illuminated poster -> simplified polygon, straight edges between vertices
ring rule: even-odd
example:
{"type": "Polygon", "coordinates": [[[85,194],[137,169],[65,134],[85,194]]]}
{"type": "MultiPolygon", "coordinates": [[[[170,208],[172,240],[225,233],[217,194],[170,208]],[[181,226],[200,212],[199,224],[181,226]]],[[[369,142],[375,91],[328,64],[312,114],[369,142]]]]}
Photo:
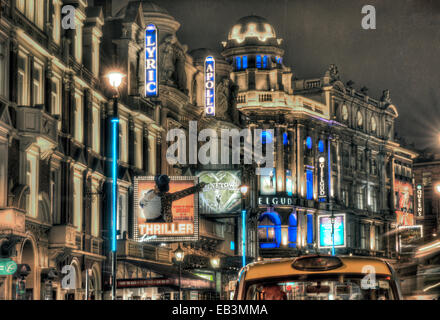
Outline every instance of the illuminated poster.
{"type": "Polygon", "coordinates": [[[275,195],[276,193],[276,173],[275,168],[261,168],[260,171],[260,194],[263,195],[275,195]]]}
{"type": "Polygon", "coordinates": [[[146,27],[146,31],[145,44],[146,44],[145,51],[145,88],[145,96],[150,97],[157,96],[158,92],[158,86],[157,53],[157,27],[153,24],[151,24],[146,27]]]}
{"type": "MultiPolygon", "coordinates": [[[[161,218],[160,199],[153,191],[155,187],[154,176],[149,177],[136,177],[134,181],[135,240],[142,242],[193,241],[198,240],[198,198],[196,194],[191,194],[180,199],[173,201],[171,209],[172,222],[164,222],[161,218]]],[[[194,186],[197,184],[197,177],[171,177],[169,193],[175,193],[194,186]]]]}
{"type": "Polygon", "coordinates": [[[414,225],[413,202],[414,198],[413,197],[413,187],[411,183],[403,181],[396,180],[395,185],[395,203],[397,222],[398,226],[409,226],[414,225]]]}
{"type": "Polygon", "coordinates": [[[286,192],[288,196],[292,196],[293,192],[292,171],[291,173],[291,170],[286,170],[286,192]]]}
{"type": "Polygon", "coordinates": [[[423,229],[422,225],[415,225],[411,226],[402,226],[398,228],[399,234],[399,239],[401,247],[411,245],[411,243],[422,238],[423,236],[423,229]]]}
{"type": "Polygon", "coordinates": [[[207,214],[226,213],[239,212],[241,205],[241,193],[239,188],[241,184],[241,171],[238,170],[234,171],[203,171],[198,173],[199,181],[208,184],[204,187],[203,192],[199,192],[199,202],[200,212],[207,214]]]}
{"type": "Polygon", "coordinates": [[[215,61],[213,57],[210,56],[205,59],[205,114],[211,116],[215,116],[215,61]]]}
{"type": "MultiPolygon", "coordinates": [[[[319,216],[319,247],[324,248],[330,248],[333,246],[332,231],[332,220],[330,215],[326,215],[324,216],[319,216]]],[[[334,214],[334,247],[345,247],[345,214],[334,214]]]]}

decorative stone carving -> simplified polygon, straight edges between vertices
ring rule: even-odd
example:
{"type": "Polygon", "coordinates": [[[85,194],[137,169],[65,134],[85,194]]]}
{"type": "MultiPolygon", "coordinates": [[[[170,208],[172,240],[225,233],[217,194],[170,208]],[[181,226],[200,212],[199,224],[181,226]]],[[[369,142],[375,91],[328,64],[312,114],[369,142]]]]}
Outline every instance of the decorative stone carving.
{"type": "Polygon", "coordinates": [[[381,102],[383,102],[391,104],[392,102],[390,96],[390,90],[387,89],[383,91],[381,99],[381,102]]]}
{"type": "Polygon", "coordinates": [[[179,44],[175,35],[167,35],[159,46],[159,77],[160,83],[176,87],[187,95],[187,83],[185,67],[186,59],[185,50],[186,52],[186,46],[182,46],[179,44]]]}
{"type": "Polygon", "coordinates": [[[340,79],[340,77],[338,69],[336,65],[335,64],[331,64],[329,67],[328,71],[326,72],[326,76],[330,77],[330,82],[339,81],[340,79]]]}

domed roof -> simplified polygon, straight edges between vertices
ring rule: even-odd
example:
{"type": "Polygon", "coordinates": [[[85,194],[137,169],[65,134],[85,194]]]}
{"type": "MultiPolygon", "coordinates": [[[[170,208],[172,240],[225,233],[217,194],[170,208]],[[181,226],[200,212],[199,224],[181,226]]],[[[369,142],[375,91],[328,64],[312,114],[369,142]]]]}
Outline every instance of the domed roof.
{"type": "Polygon", "coordinates": [[[144,12],[155,13],[161,13],[165,14],[170,15],[168,11],[155,3],[151,1],[147,1],[143,0],[142,3],[143,10],[144,12]]]}
{"type": "Polygon", "coordinates": [[[247,43],[251,38],[251,40],[263,43],[270,42],[271,45],[275,41],[276,43],[276,34],[274,29],[272,25],[264,18],[259,16],[252,15],[241,18],[237,21],[230,31],[228,37],[228,41],[233,41],[239,44],[247,43]]]}

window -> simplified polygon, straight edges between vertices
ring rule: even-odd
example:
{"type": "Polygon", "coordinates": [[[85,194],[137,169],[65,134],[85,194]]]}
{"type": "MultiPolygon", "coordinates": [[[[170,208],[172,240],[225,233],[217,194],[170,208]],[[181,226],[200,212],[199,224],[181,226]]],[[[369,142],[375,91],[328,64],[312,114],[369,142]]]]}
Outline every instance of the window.
{"type": "Polygon", "coordinates": [[[33,78],[32,84],[33,88],[33,101],[34,105],[38,105],[43,104],[43,66],[39,63],[34,61],[33,78]]]}
{"type": "Polygon", "coordinates": [[[247,69],[248,67],[248,58],[247,56],[243,56],[243,69],[247,69]]]}
{"type": "MultiPolygon", "coordinates": [[[[92,47],[92,71],[95,77],[98,77],[99,75],[99,65],[100,67],[99,60],[99,41],[95,38],[93,38],[92,47]]],[[[135,88],[136,86],[136,82],[134,86],[135,88]]]]}
{"type": "Polygon", "coordinates": [[[80,173],[75,172],[74,178],[73,207],[74,213],[73,211],[73,216],[74,220],[73,222],[74,226],[78,229],[76,230],[80,232],[82,231],[82,204],[83,198],[82,181],[82,177],[80,173]]]}
{"type": "Polygon", "coordinates": [[[297,244],[297,230],[298,224],[297,217],[296,213],[292,213],[289,217],[288,237],[289,239],[289,247],[296,248],[297,244]]]}
{"type": "MultiPolygon", "coordinates": [[[[62,100],[61,93],[61,79],[57,77],[53,77],[52,79],[51,86],[51,110],[53,115],[59,115],[61,120],[61,98],[62,100]]],[[[58,130],[61,130],[61,121],[58,121],[58,130]]]]}
{"type": "Polygon", "coordinates": [[[24,13],[25,9],[25,0],[16,0],[16,5],[17,9],[23,13],[24,13]]]}
{"type": "Polygon", "coordinates": [[[378,189],[375,187],[370,187],[369,199],[369,203],[368,203],[372,211],[375,212],[377,211],[378,203],[378,189]]]}
{"type": "Polygon", "coordinates": [[[306,235],[307,244],[313,244],[313,237],[314,239],[313,230],[313,214],[307,214],[307,237],[306,235]]]}
{"type": "Polygon", "coordinates": [[[260,55],[257,55],[256,58],[256,68],[261,69],[262,65],[262,59],[260,55]]]}
{"type": "Polygon", "coordinates": [[[360,209],[364,209],[364,200],[363,187],[359,186],[356,190],[356,194],[357,208],[360,209]]]}
{"type": "Polygon", "coordinates": [[[313,170],[308,169],[309,170],[306,170],[307,191],[307,199],[309,200],[313,200],[314,195],[313,184],[313,170]]]}
{"type": "Polygon", "coordinates": [[[82,61],[82,24],[80,23],[76,23],[76,26],[74,40],[74,48],[75,58],[78,63],[81,63],[82,61]]]}
{"type": "Polygon", "coordinates": [[[349,186],[344,184],[341,191],[342,195],[341,193],[342,200],[346,207],[350,206],[349,205],[349,186]]]}
{"type": "Polygon", "coordinates": [[[27,105],[28,101],[27,89],[28,77],[28,60],[26,55],[22,53],[19,53],[17,64],[18,64],[17,87],[17,101],[18,105],[27,105]]]}
{"type": "Polygon", "coordinates": [[[119,159],[123,162],[129,163],[128,162],[128,138],[127,121],[123,119],[120,119],[120,127],[119,136],[120,140],[119,141],[120,145],[119,146],[119,159]]]}
{"type": "Polygon", "coordinates": [[[52,22],[53,20],[53,39],[55,43],[60,44],[61,34],[61,29],[60,25],[61,21],[61,4],[59,0],[54,0],[53,2],[54,10],[52,18],[53,17],[52,22]]]}
{"type": "Polygon", "coordinates": [[[143,142],[142,129],[137,127],[135,129],[135,136],[134,134],[135,139],[134,144],[135,142],[135,166],[138,168],[142,168],[142,150],[143,142]]]}
{"type": "Polygon", "coordinates": [[[16,2],[16,6],[18,10],[24,14],[28,20],[34,23],[41,29],[43,29],[44,25],[44,0],[17,0],[16,2]]]}
{"type": "Polygon", "coordinates": [[[362,128],[363,126],[363,117],[361,112],[359,110],[357,113],[357,124],[358,128],[362,128]]]}
{"type": "Polygon", "coordinates": [[[268,56],[265,55],[263,58],[263,69],[267,69],[268,67],[268,56]]]}
{"type": "Polygon", "coordinates": [[[155,174],[156,172],[156,144],[155,137],[151,135],[149,135],[148,140],[149,138],[148,149],[148,154],[149,158],[148,161],[149,169],[148,167],[149,174],[155,174]]]}
{"type": "Polygon", "coordinates": [[[310,149],[308,150],[312,149],[312,139],[311,137],[307,137],[306,139],[306,143],[307,149],[310,149]]]}
{"type": "Polygon", "coordinates": [[[260,245],[260,248],[279,248],[281,241],[281,221],[279,215],[275,212],[269,211],[262,214],[259,219],[258,226],[258,237],[260,245]]]}
{"type": "Polygon", "coordinates": [[[371,119],[371,131],[374,133],[376,133],[377,127],[377,122],[375,117],[373,116],[371,119]]]}
{"type": "Polygon", "coordinates": [[[422,175],[422,181],[424,182],[422,182],[424,186],[430,186],[432,183],[432,176],[431,172],[423,172],[422,175]]]}
{"type": "Polygon", "coordinates": [[[97,105],[93,105],[92,120],[92,128],[93,132],[92,143],[92,148],[96,153],[100,153],[100,120],[101,122],[100,115],[100,110],[98,106],[97,105]]]}
{"type": "Polygon", "coordinates": [[[241,69],[241,57],[236,57],[236,69],[239,70],[241,69]]]}
{"type": "Polygon", "coordinates": [[[367,243],[366,234],[367,234],[366,230],[368,226],[364,224],[360,224],[361,242],[361,247],[362,249],[366,249],[367,247],[367,243]]]}
{"type": "Polygon", "coordinates": [[[375,250],[379,251],[379,250],[383,249],[381,248],[380,237],[380,228],[381,230],[380,226],[375,226],[375,250]]]}
{"type": "Polygon", "coordinates": [[[37,197],[38,193],[38,152],[32,150],[27,153],[26,158],[26,183],[29,188],[29,192],[26,198],[26,207],[28,215],[32,217],[37,217],[37,205],[38,201],[37,197]]]}
{"type": "Polygon", "coordinates": [[[83,99],[82,95],[76,93],[75,98],[75,107],[74,118],[75,122],[74,133],[74,137],[77,141],[82,143],[83,141],[83,99]]]}
{"type": "Polygon", "coordinates": [[[123,237],[124,232],[128,232],[128,216],[127,212],[128,204],[128,198],[126,192],[125,194],[123,190],[120,190],[118,208],[117,231],[118,229],[120,232],[119,236],[118,234],[118,239],[122,239],[123,237]]]}
{"type": "MultiPolygon", "coordinates": [[[[95,199],[94,197],[92,201],[91,224],[91,235],[95,237],[99,237],[99,206],[100,200],[98,195],[95,199]]],[[[93,193],[97,193],[97,187],[98,186],[94,185],[92,187],[92,191],[93,193]]]]}

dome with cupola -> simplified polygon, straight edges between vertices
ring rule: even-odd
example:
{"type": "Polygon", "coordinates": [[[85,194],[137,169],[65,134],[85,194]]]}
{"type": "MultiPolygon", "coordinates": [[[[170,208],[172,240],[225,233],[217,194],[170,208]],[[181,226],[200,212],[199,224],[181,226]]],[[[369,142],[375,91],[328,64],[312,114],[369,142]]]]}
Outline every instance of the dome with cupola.
{"type": "Polygon", "coordinates": [[[253,15],[247,16],[240,19],[233,25],[228,35],[228,41],[224,44],[226,48],[235,47],[252,45],[267,46],[265,45],[273,46],[277,46],[281,43],[281,39],[277,39],[274,27],[264,18],[260,16],[253,15]]]}

